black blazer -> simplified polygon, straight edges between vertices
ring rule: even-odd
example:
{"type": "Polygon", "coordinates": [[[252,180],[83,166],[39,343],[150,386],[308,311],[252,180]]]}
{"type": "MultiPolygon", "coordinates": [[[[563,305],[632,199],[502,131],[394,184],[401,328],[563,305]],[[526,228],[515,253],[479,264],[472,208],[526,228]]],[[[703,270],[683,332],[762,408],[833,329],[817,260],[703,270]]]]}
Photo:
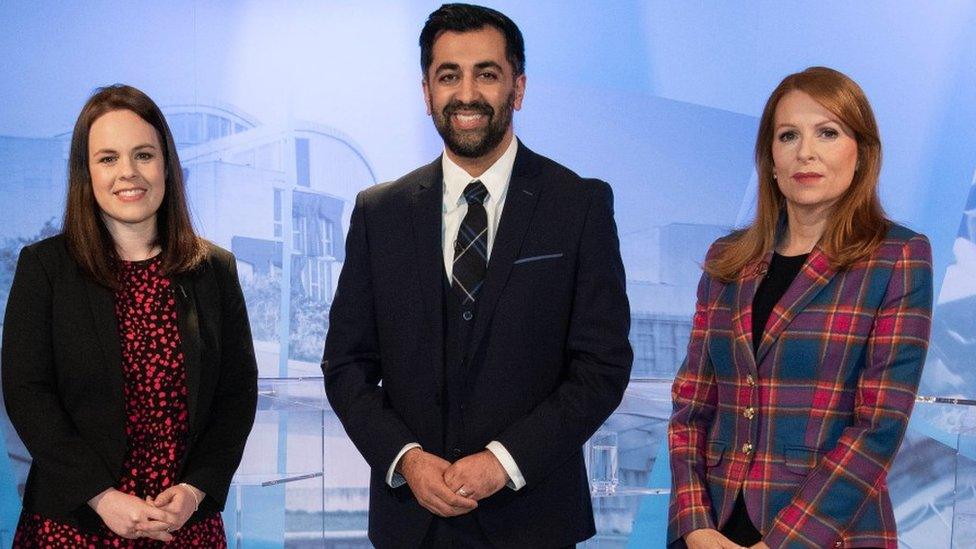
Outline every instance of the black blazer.
{"type": "MultiPolygon", "coordinates": [[[[5,312],[2,346],[2,380],[6,408],[11,421],[33,458],[24,493],[24,510],[89,529],[102,523],[86,501],[118,482],[126,449],[121,350],[114,311],[114,292],[85,278],[69,254],[61,234],[26,247],[21,252],[5,312]]],[[[195,519],[222,508],[254,418],[257,392],[257,371],[246,310],[232,254],[211,244],[206,261],[192,273],[173,277],[188,385],[189,441],[179,480],[197,487],[207,494],[195,519]]]]}
{"type": "Polygon", "coordinates": [[[628,340],[630,317],[609,184],[584,178],[520,145],[472,330],[463,406],[464,443],[459,452],[445,448],[441,401],[444,367],[442,292],[444,273],[441,232],[443,179],[440,159],[393,182],[368,188],[358,195],[346,244],[346,258],[331,311],[323,365],[327,396],[350,437],[372,468],[368,536],[377,547],[416,547],[426,533],[432,515],[415,501],[408,487],[392,489],[384,482],[389,466],[405,444],[418,441],[425,450],[451,460],[483,450],[488,441],[497,440],[510,452],[528,484],[517,492],[507,488],[480,502],[475,514],[487,536],[498,546],[540,547],[569,545],[593,536],[595,530],[581,446],[619,404],[628,381],[633,356],[628,340]]]}

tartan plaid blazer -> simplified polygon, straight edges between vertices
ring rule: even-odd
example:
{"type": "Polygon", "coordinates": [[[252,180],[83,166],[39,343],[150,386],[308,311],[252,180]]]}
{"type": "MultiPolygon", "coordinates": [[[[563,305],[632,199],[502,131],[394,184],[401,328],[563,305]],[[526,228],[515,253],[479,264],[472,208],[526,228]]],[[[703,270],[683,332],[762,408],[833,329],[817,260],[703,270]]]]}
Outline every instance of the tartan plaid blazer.
{"type": "MultiPolygon", "coordinates": [[[[894,224],[874,254],[843,271],[835,271],[819,246],[812,251],[796,278],[772,311],[755,356],[752,343],[751,309],[754,295],[773,253],[745,268],[737,280],[727,283],[702,275],[687,356],[672,387],[673,411],[668,431],[672,478],[668,535],[669,548],[685,547],[682,536],[697,528],[720,528],[729,518],[740,489],[753,522],[770,548],[878,547],[897,548],[896,528],[885,476],[905,433],[927,350],[932,308],[931,248],[926,237],[894,224]]],[[[709,249],[709,258],[725,245],[722,238],[709,249]]]]}

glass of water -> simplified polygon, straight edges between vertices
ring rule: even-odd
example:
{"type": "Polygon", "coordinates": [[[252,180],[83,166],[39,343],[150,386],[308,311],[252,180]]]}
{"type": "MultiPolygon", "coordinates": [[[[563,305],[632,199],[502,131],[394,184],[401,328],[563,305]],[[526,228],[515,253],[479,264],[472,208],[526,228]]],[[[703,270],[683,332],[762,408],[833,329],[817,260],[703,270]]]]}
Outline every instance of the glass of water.
{"type": "Polygon", "coordinates": [[[589,470],[591,485],[591,491],[593,495],[611,495],[615,492],[618,482],[617,472],[618,466],[618,444],[616,432],[601,430],[594,434],[590,441],[589,470]]]}

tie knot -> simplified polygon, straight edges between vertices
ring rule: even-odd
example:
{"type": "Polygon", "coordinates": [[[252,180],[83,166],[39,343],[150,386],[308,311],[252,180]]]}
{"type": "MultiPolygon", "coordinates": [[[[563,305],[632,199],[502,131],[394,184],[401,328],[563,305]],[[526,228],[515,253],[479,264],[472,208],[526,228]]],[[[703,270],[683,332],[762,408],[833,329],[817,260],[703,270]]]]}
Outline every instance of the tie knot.
{"type": "Polygon", "coordinates": [[[483,204],[488,195],[488,191],[484,184],[479,180],[475,180],[467,185],[463,191],[463,195],[466,201],[469,205],[474,203],[483,204]]]}

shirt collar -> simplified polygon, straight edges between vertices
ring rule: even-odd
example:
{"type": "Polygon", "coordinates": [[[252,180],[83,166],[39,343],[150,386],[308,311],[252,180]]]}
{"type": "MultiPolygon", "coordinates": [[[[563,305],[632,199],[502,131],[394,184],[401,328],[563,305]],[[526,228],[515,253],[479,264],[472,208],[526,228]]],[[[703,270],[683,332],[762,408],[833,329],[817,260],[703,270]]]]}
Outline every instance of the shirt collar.
{"type": "Polygon", "coordinates": [[[471,182],[477,179],[483,183],[488,191],[489,199],[496,204],[505,193],[511,177],[518,148],[518,140],[513,136],[511,143],[501,157],[480,176],[476,178],[472,177],[462,168],[452,161],[446,153],[442,154],[442,165],[444,184],[445,205],[453,207],[459,204],[464,188],[471,182]]]}

